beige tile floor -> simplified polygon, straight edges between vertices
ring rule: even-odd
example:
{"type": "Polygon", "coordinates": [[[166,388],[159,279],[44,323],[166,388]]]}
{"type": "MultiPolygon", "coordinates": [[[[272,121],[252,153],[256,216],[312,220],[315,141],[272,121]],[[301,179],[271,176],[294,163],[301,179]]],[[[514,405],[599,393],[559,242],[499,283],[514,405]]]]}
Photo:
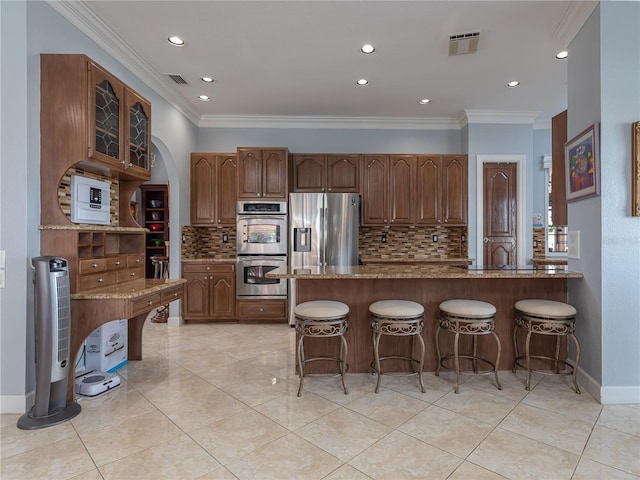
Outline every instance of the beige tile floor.
{"type": "Polygon", "coordinates": [[[535,376],[531,392],[524,390],[524,374],[499,373],[504,390],[498,392],[489,376],[467,378],[456,396],[451,375],[423,374],[427,393],[419,392],[415,377],[384,377],[379,395],[374,393],[375,378],[367,374],[347,374],[349,395],[344,396],[337,378],[312,378],[306,381],[303,397],[296,397],[298,379],[294,372],[294,331],[286,325],[207,324],[178,327],[148,323],[144,331],[143,361],[132,362],[120,370],[122,387],[94,399],[81,398],[82,413],[62,425],[34,431],[16,429],[17,415],[1,415],[1,479],[111,480],[130,479],[325,479],[329,480],[350,479],[640,479],[640,405],[601,406],[588,394],[575,395],[564,377],[535,376]]]}

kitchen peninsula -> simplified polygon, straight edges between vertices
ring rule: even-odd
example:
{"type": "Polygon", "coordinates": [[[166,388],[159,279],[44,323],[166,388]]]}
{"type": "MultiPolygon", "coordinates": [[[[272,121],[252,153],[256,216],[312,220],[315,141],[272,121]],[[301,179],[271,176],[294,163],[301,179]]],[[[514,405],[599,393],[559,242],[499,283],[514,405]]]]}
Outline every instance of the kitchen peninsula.
{"type": "MultiPolygon", "coordinates": [[[[427,346],[424,371],[435,371],[437,365],[435,343],[439,304],[445,300],[459,298],[486,301],[496,306],[496,331],[502,345],[502,353],[498,369],[509,370],[513,367],[514,303],[521,299],[537,298],[567,302],[568,281],[583,278],[583,274],[566,271],[560,268],[534,268],[530,266],[519,268],[503,268],[459,267],[444,265],[388,265],[335,266],[298,268],[283,267],[268,273],[268,277],[296,279],[297,303],[320,299],[344,302],[350,307],[349,328],[347,335],[349,372],[356,373],[370,372],[373,355],[372,336],[368,309],[370,304],[378,300],[395,299],[411,300],[421,304],[425,307],[423,336],[427,346]]],[[[325,356],[333,354],[334,344],[329,342],[318,342],[305,347],[308,356],[325,356]]],[[[407,354],[411,346],[396,336],[381,340],[381,348],[404,349],[407,354]]],[[[480,342],[478,348],[480,355],[495,355],[493,342],[480,342]]],[[[543,349],[552,345],[537,344],[540,339],[534,338],[531,346],[543,349]]],[[[316,362],[315,368],[323,368],[320,362],[316,362]]],[[[464,337],[461,341],[461,348],[466,345],[464,337]]],[[[448,343],[452,338],[442,335],[448,343]]]]}

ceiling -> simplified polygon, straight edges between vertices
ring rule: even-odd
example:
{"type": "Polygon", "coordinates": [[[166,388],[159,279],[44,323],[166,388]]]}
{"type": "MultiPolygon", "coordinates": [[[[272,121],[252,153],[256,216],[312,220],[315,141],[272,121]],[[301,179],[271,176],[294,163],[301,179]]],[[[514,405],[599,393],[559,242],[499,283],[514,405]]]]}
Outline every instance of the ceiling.
{"type": "Polygon", "coordinates": [[[222,1],[101,1],[49,3],[187,116],[201,126],[251,120],[328,121],[329,125],[341,120],[369,126],[384,122],[405,125],[445,124],[472,116],[505,117],[548,125],[551,117],[567,107],[567,60],[557,60],[554,55],[565,48],[591,12],[595,2],[573,1],[222,1]],[[480,31],[477,53],[449,56],[449,35],[480,31]],[[171,35],[180,35],[187,43],[181,47],[171,46],[166,39],[171,35]],[[363,55],[359,48],[369,42],[377,48],[373,54],[363,55]],[[188,84],[178,85],[165,74],[179,74],[188,84]],[[516,89],[505,86],[511,79],[522,82],[516,89]],[[199,78],[210,75],[215,81],[207,85],[199,78]],[[355,83],[365,77],[370,83],[362,88],[355,83]],[[212,98],[206,103],[197,98],[203,93],[212,98]],[[423,97],[432,100],[427,106],[418,104],[423,97]]]}

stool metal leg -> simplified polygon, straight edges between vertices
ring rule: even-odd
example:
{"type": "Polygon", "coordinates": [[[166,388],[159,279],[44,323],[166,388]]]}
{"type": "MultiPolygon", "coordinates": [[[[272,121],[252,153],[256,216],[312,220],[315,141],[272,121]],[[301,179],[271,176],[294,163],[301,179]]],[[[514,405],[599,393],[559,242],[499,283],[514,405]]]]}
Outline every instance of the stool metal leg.
{"type": "Polygon", "coordinates": [[[573,380],[575,392],[578,394],[582,393],[581,392],[577,383],[577,381],[576,377],[579,363],[580,355],[580,346],[577,339],[575,335],[571,333],[569,335],[573,340],[575,344],[576,350],[576,360],[574,365],[573,366],[573,380]]]}
{"type": "Polygon", "coordinates": [[[348,346],[344,335],[340,335],[341,343],[340,353],[341,363],[340,362],[341,378],[342,384],[345,395],[349,393],[345,383],[345,375],[347,367],[346,361],[348,352],[348,346]]]}
{"type": "Polygon", "coordinates": [[[526,383],[525,388],[528,392],[530,390],[531,376],[531,367],[530,348],[531,330],[530,328],[527,332],[525,343],[525,351],[527,366],[527,379],[526,383]]]}
{"type": "Polygon", "coordinates": [[[518,354],[518,349],[517,338],[518,326],[514,327],[513,336],[514,356],[514,364],[512,369],[512,373],[516,373],[517,368],[518,354]]]}
{"type": "Polygon", "coordinates": [[[300,397],[302,392],[303,387],[304,375],[304,348],[303,344],[304,334],[300,334],[300,338],[298,344],[298,366],[300,379],[299,388],[297,394],[298,397],[300,397]]]}
{"type": "Polygon", "coordinates": [[[459,380],[460,376],[459,355],[459,337],[460,335],[456,328],[454,343],[454,367],[456,375],[456,380],[455,393],[458,394],[459,392],[459,380]]]}
{"type": "Polygon", "coordinates": [[[421,353],[419,365],[418,378],[422,394],[426,392],[425,385],[424,387],[422,376],[424,364],[424,358],[426,349],[424,341],[421,334],[417,334],[418,341],[421,346],[421,353]]]}
{"type": "Polygon", "coordinates": [[[374,347],[374,351],[375,367],[377,375],[376,387],[375,388],[375,393],[378,393],[381,380],[381,368],[379,354],[379,344],[381,336],[381,332],[375,332],[373,341],[374,347]]]}
{"type": "Polygon", "coordinates": [[[441,367],[441,356],[439,343],[439,337],[441,329],[440,325],[439,327],[438,325],[436,332],[436,353],[437,365],[435,373],[436,376],[439,376],[440,371],[441,367]]]}
{"type": "Polygon", "coordinates": [[[499,390],[502,390],[502,387],[499,381],[498,376],[498,368],[501,355],[501,343],[498,336],[495,332],[491,332],[496,340],[498,349],[497,350],[497,354],[495,366],[495,376],[496,384],[499,390]]]}

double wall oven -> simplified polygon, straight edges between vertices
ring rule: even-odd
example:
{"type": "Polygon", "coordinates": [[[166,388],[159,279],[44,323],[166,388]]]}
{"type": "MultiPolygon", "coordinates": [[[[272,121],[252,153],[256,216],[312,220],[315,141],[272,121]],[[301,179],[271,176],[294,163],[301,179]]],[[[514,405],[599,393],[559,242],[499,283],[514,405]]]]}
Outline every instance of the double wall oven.
{"type": "Polygon", "coordinates": [[[288,235],[287,202],[249,201],[239,201],[237,207],[237,259],[236,294],[238,299],[283,298],[287,296],[287,280],[265,278],[268,272],[278,267],[287,265],[287,245],[288,235]]]}

